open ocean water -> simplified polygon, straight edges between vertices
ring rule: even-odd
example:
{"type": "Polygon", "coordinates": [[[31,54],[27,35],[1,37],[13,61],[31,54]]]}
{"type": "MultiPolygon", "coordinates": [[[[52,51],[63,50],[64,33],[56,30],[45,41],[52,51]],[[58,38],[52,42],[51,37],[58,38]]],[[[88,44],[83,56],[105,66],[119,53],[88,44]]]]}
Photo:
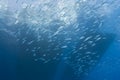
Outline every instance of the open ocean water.
{"type": "Polygon", "coordinates": [[[120,0],[0,0],[0,80],[120,80],[120,4],[120,0]]]}

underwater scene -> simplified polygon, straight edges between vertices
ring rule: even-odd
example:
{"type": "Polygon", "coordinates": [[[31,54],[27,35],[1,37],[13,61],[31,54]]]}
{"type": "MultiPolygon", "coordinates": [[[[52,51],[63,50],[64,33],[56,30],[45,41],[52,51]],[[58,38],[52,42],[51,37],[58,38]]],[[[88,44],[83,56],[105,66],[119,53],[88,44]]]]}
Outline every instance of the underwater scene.
{"type": "Polygon", "coordinates": [[[120,0],[0,0],[0,80],[120,80],[120,0]]]}

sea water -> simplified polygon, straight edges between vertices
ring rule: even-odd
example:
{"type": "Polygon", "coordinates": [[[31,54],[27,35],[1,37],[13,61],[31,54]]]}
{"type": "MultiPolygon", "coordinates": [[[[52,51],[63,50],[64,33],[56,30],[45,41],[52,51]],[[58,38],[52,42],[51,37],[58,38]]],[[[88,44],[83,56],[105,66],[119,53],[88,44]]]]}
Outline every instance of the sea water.
{"type": "Polygon", "coordinates": [[[0,80],[120,80],[120,69],[119,71],[120,64],[120,33],[120,11],[119,0],[61,0],[35,0],[37,1],[31,0],[0,0],[0,80]]]}

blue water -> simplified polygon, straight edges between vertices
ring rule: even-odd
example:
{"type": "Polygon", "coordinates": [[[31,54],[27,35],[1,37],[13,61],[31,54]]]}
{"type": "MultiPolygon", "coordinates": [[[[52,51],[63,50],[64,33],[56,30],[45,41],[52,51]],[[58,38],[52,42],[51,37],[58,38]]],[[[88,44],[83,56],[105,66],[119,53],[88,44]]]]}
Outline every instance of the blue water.
{"type": "Polygon", "coordinates": [[[115,1],[111,0],[105,1],[99,0],[101,1],[95,0],[96,1],[89,0],[91,1],[85,0],[75,0],[65,1],[58,3],[63,6],[55,5],[60,1],[58,0],[55,1],[51,0],[50,2],[39,0],[41,1],[30,1],[32,0],[24,1],[25,0],[19,1],[19,0],[11,2],[12,1],[8,1],[8,4],[1,0],[0,3],[0,80],[120,80],[120,32],[120,9],[119,5],[120,1],[118,0],[115,1]],[[34,5],[31,9],[29,4],[34,5]],[[8,5],[8,9],[4,4],[8,5]],[[11,7],[10,4],[14,4],[11,7]],[[46,5],[49,6],[46,9],[46,5]],[[46,11],[42,11],[43,8],[46,11]],[[22,4],[24,5],[19,8],[22,4]],[[75,6],[79,4],[79,6],[75,6]],[[62,8],[59,10],[58,8],[62,8]]]}

